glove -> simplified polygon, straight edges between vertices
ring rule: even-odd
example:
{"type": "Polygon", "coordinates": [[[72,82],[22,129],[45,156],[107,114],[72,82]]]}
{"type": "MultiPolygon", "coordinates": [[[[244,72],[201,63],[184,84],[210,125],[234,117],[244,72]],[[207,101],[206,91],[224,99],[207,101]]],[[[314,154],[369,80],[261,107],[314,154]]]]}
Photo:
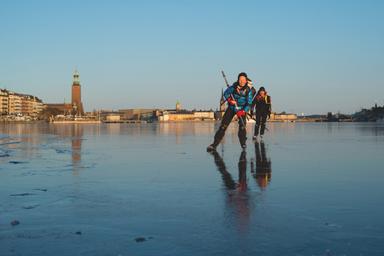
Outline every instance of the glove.
{"type": "Polygon", "coordinates": [[[236,117],[240,117],[239,118],[246,115],[246,112],[243,110],[238,110],[240,111],[237,111],[236,115],[238,116],[236,117]]]}
{"type": "Polygon", "coordinates": [[[230,105],[235,105],[236,103],[236,101],[231,97],[230,96],[227,100],[230,105]]]}

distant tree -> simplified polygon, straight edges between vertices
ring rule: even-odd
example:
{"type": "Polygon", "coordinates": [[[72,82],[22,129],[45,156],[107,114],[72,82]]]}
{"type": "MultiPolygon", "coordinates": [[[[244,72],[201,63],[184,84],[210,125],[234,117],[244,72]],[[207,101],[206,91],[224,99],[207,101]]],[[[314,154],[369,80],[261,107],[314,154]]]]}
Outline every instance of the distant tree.
{"type": "Polygon", "coordinates": [[[38,116],[38,119],[41,120],[50,120],[48,119],[52,116],[54,116],[62,114],[62,111],[56,108],[48,108],[44,109],[38,116]]]}

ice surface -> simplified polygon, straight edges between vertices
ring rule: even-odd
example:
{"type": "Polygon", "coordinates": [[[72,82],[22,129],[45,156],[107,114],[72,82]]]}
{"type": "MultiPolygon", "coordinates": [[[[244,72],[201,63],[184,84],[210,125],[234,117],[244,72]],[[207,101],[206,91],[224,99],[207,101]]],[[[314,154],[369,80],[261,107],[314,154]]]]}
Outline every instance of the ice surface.
{"type": "Polygon", "coordinates": [[[44,124],[0,124],[0,255],[233,255],[384,255],[384,182],[384,125],[372,123],[271,123],[264,140],[255,144],[251,141],[252,127],[248,127],[248,145],[246,153],[242,153],[237,136],[236,123],[230,126],[223,142],[214,154],[207,153],[205,149],[211,142],[218,123],[190,123],[116,124],[84,125],[44,124]],[[12,221],[18,221],[18,225],[12,225],[12,221]]]}

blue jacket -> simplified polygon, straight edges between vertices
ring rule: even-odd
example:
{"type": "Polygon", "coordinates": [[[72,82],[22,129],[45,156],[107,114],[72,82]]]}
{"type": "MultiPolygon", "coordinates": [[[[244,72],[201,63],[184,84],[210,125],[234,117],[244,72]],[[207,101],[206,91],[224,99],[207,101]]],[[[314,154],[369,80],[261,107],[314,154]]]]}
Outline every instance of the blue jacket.
{"type": "Polygon", "coordinates": [[[237,88],[237,84],[235,83],[234,85],[230,86],[225,90],[224,95],[224,99],[226,100],[232,96],[234,96],[233,97],[237,103],[238,108],[236,110],[236,106],[228,103],[229,108],[235,112],[240,111],[238,110],[243,110],[247,112],[250,110],[250,106],[252,105],[252,92],[248,86],[249,85],[245,85],[239,92],[236,88],[237,88]]]}

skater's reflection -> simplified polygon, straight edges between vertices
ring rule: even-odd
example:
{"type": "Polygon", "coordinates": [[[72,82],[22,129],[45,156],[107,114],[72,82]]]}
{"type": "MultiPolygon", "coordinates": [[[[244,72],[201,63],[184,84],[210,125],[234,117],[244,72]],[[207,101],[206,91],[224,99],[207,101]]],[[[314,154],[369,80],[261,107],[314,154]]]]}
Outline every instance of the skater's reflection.
{"type": "Polygon", "coordinates": [[[244,192],[247,190],[246,175],[246,169],[247,165],[246,152],[242,151],[238,162],[239,178],[237,183],[233,180],[232,175],[228,172],[225,164],[222,158],[217,151],[213,151],[209,153],[214,156],[214,160],[218,170],[221,174],[223,181],[224,184],[227,190],[236,190],[240,192],[244,192]]]}
{"type": "Polygon", "coordinates": [[[246,192],[247,188],[247,184],[246,169],[247,165],[246,152],[244,151],[242,151],[240,156],[238,164],[239,176],[238,191],[242,192],[246,192]]]}
{"type": "Polygon", "coordinates": [[[210,154],[213,155],[216,166],[221,175],[224,185],[226,189],[228,211],[226,212],[231,214],[226,220],[229,221],[236,221],[241,232],[245,231],[249,225],[250,213],[249,197],[247,189],[247,178],[246,173],[247,163],[246,152],[242,150],[238,163],[238,181],[236,182],[228,171],[226,166],[222,158],[217,151],[211,151],[210,154]]]}
{"type": "Polygon", "coordinates": [[[221,174],[225,187],[229,190],[235,190],[236,188],[236,183],[233,179],[231,175],[227,170],[226,166],[222,158],[217,151],[213,151],[209,153],[214,156],[214,160],[218,170],[221,174]]]}
{"type": "Polygon", "coordinates": [[[258,142],[257,140],[255,143],[255,148],[256,160],[255,162],[253,158],[251,161],[251,171],[256,181],[256,182],[261,189],[265,189],[267,187],[271,180],[271,161],[272,160],[268,159],[265,145],[263,141],[258,142]],[[255,169],[255,165],[256,167],[256,172],[255,169]]]}

